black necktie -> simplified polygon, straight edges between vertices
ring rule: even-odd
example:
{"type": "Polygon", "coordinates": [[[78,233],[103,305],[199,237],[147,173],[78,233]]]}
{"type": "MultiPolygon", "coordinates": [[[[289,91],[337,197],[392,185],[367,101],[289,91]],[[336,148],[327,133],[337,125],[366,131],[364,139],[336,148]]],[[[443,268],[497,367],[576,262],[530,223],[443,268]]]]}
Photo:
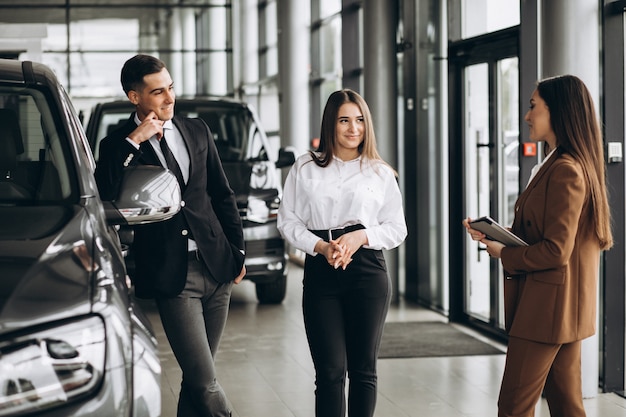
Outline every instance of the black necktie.
{"type": "Polygon", "coordinates": [[[181,169],[174,156],[165,139],[165,134],[159,141],[161,149],[164,155],[165,160],[168,168],[173,172],[177,179],[179,183],[182,192],[185,188],[185,184],[181,169]]]}

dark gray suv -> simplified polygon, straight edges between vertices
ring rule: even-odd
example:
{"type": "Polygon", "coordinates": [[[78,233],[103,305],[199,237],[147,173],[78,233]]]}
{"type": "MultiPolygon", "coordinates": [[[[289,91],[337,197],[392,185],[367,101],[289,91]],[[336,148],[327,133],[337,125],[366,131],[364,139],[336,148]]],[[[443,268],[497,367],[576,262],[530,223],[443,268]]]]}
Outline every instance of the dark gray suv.
{"type": "Polygon", "coordinates": [[[0,59],[0,416],[36,415],[53,417],[94,416],[156,417],[161,414],[160,376],[161,371],[155,337],[148,321],[132,297],[117,227],[166,220],[180,210],[180,192],[174,175],[159,167],[145,167],[126,171],[120,197],[113,206],[100,200],[93,174],[95,163],[82,127],[69,99],[52,71],[42,64],[0,59]],[[157,182],[158,190],[149,187],[157,182]]]}
{"type": "MultiPolygon", "coordinates": [[[[243,222],[246,247],[246,278],[256,283],[257,299],[262,303],[272,304],[282,302],[286,294],[288,255],[285,243],[276,227],[276,217],[282,194],[282,187],[279,168],[291,166],[295,159],[294,153],[281,148],[275,156],[271,146],[255,112],[249,105],[237,100],[206,98],[176,98],[175,114],[204,120],[211,129],[225,172],[236,195],[240,213],[243,222]]],[[[97,160],[98,156],[99,141],[127,121],[134,107],[127,99],[97,104],[93,109],[86,128],[87,136],[97,160]]],[[[132,256],[127,261],[132,271],[132,256]]]]}

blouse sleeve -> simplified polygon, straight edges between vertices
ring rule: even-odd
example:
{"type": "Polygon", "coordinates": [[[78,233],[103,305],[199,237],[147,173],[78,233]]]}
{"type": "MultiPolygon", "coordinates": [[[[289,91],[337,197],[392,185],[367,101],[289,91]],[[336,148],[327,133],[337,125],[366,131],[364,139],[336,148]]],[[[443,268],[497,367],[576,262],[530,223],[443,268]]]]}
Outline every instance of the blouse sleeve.
{"type": "Polygon", "coordinates": [[[285,182],[283,190],[283,197],[278,211],[277,226],[280,233],[292,246],[309,254],[314,256],[318,254],[314,250],[316,243],[321,239],[306,228],[306,219],[302,219],[296,211],[296,202],[298,197],[299,179],[298,171],[303,164],[299,161],[291,167],[285,182]]]}
{"type": "Polygon", "coordinates": [[[407,235],[407,229],[405,217],[403,209],[403,200],[396,177],[389,168],[384,167],[385,189],[385,194],[384,203],[377,215],[377,224],[373,225],[368,225],[366,232],[368,239],[368,245],[364,247],[371,249],[392,249],[400,245],[405,239],[407,235]]]}

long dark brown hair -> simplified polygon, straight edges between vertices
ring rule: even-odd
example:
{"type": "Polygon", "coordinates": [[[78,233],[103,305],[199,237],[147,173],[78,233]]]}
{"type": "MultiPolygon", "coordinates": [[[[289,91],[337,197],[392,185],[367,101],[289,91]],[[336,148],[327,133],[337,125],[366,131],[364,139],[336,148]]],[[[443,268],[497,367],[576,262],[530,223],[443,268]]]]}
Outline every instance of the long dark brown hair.
{"type": "Polygon", "coordinates": [[[611,230],[610,209],[608,203],[605,175],[604,149],[600,127],[596,114],[593,100],[586,86],[578,77],[571,75],[563,75],[542,80],[537,84],[537,91],[539,95],[545,102],[549,110],[551,127],[556,136],[557,151],[569,154],[580,163],[584,171],[591,201],[592,214],[596,232],[601,249],[609,249],[613,243],[611,230]]]}
{"type": "Polygon", "coordinates": [[[321,167],[327,167],[335,154],[336,140],[335,136],[336,132],[337,119],[340,107],[344,104],[349,103],[353,103],[358,106],[364,119],[365,129],[362,143],[358,147],[359,154],[366,159],[379,161],[388,165],[381,157],[377,150],[376,139],[371,114],[368,106],[365,100],[356,92],[350,89],[343,89],[334,92],[330,95],[325,106],[322,119],[319,145],[315,152],[310,152],[314,162],[321,167]]]}

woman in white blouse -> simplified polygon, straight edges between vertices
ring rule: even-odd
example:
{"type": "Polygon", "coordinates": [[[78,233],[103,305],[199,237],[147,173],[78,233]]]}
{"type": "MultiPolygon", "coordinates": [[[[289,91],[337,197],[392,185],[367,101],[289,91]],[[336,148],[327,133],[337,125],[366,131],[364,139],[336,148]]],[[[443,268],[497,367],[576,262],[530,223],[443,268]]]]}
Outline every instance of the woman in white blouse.
{"type": "Polygon", "coordinates": [[[278,215],[278,227],[282,235],[292,246],[306,252],[303,285],[303,308],[305,328],[316,373],[316,417],[344,417],[346,412],[345,390],[346,372],[349,378],[348,410],[350,417],[370,417],[374,415],[377,392],[376,362],[384,324],[391,296],[391,285],[382,251],[400,246],[407,234],[402,199],[395,172],[378,154],[370,111],[364,99],[352,90],[344,89],[331,94],[325,106],[318,149],[301,156],[292,167],[285,183],[283,198],[278,215]]]}

